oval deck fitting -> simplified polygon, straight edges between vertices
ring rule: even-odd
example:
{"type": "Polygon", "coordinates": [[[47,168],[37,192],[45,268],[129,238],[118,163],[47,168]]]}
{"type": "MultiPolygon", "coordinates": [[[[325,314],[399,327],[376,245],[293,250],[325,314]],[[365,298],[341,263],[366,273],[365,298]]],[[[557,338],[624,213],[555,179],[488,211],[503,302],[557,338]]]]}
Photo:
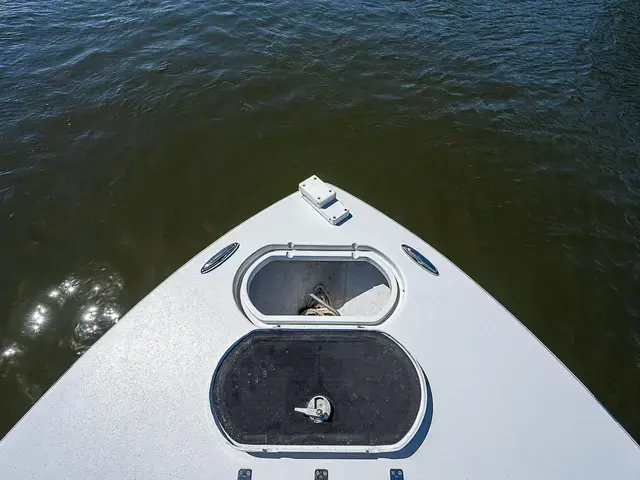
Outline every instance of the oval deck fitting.
{"type": "Polygon", "coordinates": [[[439,276],[439,272],[435,265],[431,262],[423,255],[415,249],[405,244],[402,244],[402,248],[405,253],[415,262],[430,273],[434,275],[439,276]]]}
{"type": "Polygon", "coordinates": [[[218,267],[231,257],[235,253],[239,247],[239,243],[234,242],[221,250],[212,257],[203,265],[201,269],[201,273],[204,274],[208,273],[218,267]]]}

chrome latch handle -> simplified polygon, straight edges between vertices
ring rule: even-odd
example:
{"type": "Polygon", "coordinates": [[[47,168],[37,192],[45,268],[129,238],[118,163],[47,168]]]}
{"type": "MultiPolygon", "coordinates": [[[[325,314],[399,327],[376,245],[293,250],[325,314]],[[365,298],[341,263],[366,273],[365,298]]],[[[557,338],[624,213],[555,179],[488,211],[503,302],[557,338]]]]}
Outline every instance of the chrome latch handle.
{"type": "Polygon", "coordinates": [[[329,420],[332,412],[331,402],[325,396],[314,396],[308,403],[306,407],[299,407],[293,408],[295,412],[306,414],[314,423],[322,423],[329,420]]]}

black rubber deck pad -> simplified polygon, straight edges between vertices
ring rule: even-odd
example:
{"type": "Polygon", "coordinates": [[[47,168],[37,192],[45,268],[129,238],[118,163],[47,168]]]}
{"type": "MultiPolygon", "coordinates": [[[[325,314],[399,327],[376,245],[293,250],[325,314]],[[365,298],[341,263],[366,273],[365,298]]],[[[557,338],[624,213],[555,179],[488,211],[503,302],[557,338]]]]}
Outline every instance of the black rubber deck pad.
{"type": "Polygon", "coordinates": [[[407,433],[415,421],[419,410],[422,394],[418,373],[411,359],[393,339],[381,333],[372,331],[308,330],[271,329],[254,331],[238,342],[221,362],[214,377],[212,389],[212,405],[219,424],[231,439],[242,444],[263,445],[391,445],[400,441],[407,433]],[[293,411],[295,407],[306,407],[309,400],[316,395],[323,395],[331,401],[333,412],[330,421],[316,425],[304,414],[293,411]]]}

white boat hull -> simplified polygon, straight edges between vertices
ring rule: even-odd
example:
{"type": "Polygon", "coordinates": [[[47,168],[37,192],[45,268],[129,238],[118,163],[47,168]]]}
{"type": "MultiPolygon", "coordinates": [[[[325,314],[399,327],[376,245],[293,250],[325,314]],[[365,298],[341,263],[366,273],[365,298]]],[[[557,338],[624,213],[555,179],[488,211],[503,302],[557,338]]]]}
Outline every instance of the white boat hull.
{"type": "Polygon", "coordinates": [[[534,336],[505,309],[446,258],[414,234],[347,192],[336,189],[340,201],[350,209],[352,217],[336,227],[323,219],[298,193],[288,196],[218,239],[156,288],[77,361],[0,443],[0,478],[86,480],[237,479],[241,469],[250,469],[254,480],[291,478],[312,480],[316,469],[327,469],[330,479],[389,479],[391,469],[402,469],[405,479],[596,479],[637,480],[640,476],[640,448],[577,379],[534,336]],[[243,312],[234,293],[237,271],[249,257],[270,244],[294,249],[299,245],[349,246],[355,244],[376,249],[397,273],[399,296],[397,306],[383,322],[365,327],[384,332],[398,341],[423,369],[427,383],[428,405],[422,430],[402,451],[373,453],[289,452],[257,454],[243,451],[229,443],[214,420],[210,399],[212,377],[224,353],[239,339],[260,327],[243,312]],[[200,268],[218,251],[236,241],[241,246],[217,269],[203,275],[200,268]],[[416,248],[438,268],[439,276],[428,273],[405,254],[402,244],[416,248]]]}

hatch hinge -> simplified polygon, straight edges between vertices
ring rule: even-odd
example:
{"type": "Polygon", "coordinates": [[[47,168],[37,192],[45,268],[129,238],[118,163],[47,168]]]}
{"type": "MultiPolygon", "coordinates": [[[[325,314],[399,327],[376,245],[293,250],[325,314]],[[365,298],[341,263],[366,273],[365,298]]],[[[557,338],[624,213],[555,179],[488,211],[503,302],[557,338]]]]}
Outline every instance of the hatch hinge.
{"type": "Polygon", "coordinates": [[[237,476],[237,480],[251,480],[252,478],[252,470],[250,469],[240,469],[237,476]]]}

